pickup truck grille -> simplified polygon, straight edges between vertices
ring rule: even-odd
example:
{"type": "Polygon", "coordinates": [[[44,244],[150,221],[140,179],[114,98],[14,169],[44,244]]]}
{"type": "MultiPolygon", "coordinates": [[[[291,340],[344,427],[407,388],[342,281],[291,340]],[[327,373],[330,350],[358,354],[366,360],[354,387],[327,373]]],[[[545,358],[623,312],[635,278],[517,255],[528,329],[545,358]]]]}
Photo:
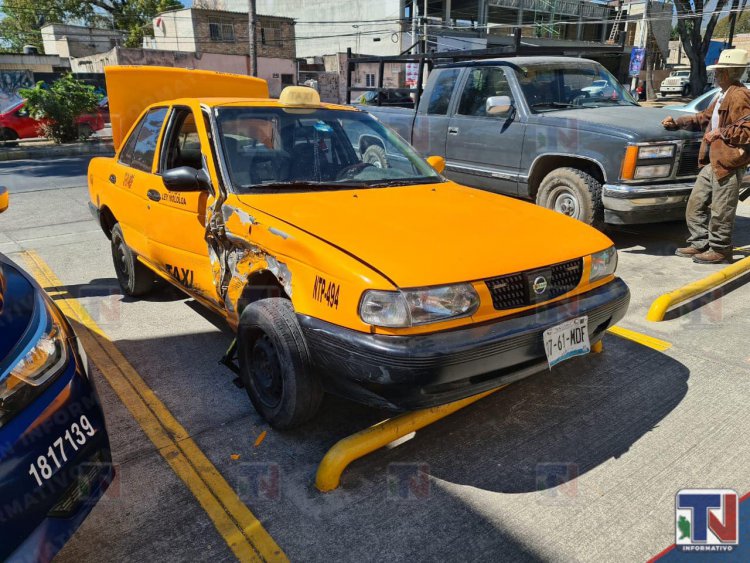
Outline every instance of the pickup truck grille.
{"type": "Polygon", "coordinates": [[[546,267],[484,280],[492,297],[494,309],[503,310],[518,308],[553,299],[573,290],[580,282],[583,269],[583,260],[582,258],[546,267]],[[539,296],[532,291],[532,284],[540,275],[547,280],[547,289],[539,296]]]}
{"type": "Polygon", "coordinates": [[[684,145],[681,153],[676,175],[678,177],[683,177],[696,176],[699,170],[698,161],[698,156],[701,143],[699,142],[689,142],[684,145]]]}

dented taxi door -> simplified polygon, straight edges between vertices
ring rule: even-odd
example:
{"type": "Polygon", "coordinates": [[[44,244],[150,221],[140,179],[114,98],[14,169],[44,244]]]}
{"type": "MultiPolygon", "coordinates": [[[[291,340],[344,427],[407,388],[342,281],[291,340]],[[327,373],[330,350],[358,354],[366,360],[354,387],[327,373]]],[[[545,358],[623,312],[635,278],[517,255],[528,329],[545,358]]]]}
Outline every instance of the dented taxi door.
{"type": "Polygon", "coordinates": [[[214,194],[207,189],[178,191],[168,189],[161,176],[166,171],[185,166],[198,170],[205,169],[204,154],[210,149],[206,145],[206,137],[199,134],[198,129],[202,124],[202,115],[187,106],[174,106],[171,111],[163,134],[152,188],[155,201],[151,202],[151,219],[147,227],[151,257],[154,266],[174,279],[180,287],[217,304],[217,297],[206,240],[207,211],[214,201],[214,194]]]}

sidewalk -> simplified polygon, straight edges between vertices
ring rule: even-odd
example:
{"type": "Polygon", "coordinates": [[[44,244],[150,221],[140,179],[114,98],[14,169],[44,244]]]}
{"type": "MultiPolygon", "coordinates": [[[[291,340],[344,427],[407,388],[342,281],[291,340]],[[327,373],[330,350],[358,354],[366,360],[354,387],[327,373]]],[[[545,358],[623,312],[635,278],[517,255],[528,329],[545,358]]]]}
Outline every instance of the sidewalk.
{"type": "Polygon", "coordinates": [[[51,157],[61,157],[86,155],[101,156],[110,156],[114,155],[113,141],[111,135],[111,129],[109,126],[96,133],[88,140],[79,142],[59,145],[44,138],[30,139],[25,139],[18,142],[18,146],[9,147],[0,145],[0,162],[5,161],[33,159],[41,159],[51,157]]]}

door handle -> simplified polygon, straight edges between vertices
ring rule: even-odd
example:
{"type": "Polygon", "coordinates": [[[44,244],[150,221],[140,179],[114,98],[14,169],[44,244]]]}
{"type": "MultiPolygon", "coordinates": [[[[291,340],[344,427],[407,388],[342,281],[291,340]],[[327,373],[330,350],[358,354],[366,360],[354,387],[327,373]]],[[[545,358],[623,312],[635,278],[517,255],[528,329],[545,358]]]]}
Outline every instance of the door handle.
{"type": "Polygon", "coordinates": [[[147,193],[148,198],[152,200],[153,201],[157,202],[161,201],[161,195],[159,191],[153,189],[149,189],[147,193]]]}
{"type": "Polygon", "coordinates": [[[448,134],[451,135],[458,135],[459,131],[459,128],[457,127],[449,127],[448,130],[448,134]]]}
{"type": "Polygon", "coordinates": [[[116,176],[113,174],[112,173],[109,177],[109,182],[113,184],[116,184],[116,176]]]}

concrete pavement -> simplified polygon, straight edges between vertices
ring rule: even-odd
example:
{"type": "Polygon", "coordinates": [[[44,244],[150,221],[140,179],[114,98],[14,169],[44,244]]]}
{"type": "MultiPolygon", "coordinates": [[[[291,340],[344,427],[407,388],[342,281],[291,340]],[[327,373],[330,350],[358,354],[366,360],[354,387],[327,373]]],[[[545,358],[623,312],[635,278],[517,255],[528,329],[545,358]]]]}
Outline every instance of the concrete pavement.
{"type": "MultiPolygon", "coordinates": [[[[621,229],[610,234],[621,249],[619,273],[630,285],[634,301],[622,325],[666,340],[674,345],[665,353],[608,335],[604,354],[575,359],[525,380],[419,432],[410,439],[357,461],[344,474],[340,490],[323,495],[312,487],[316,466],[328,448],[339,439],[382,419],[383,413],[328,397],[320,416],[305,428],[292,432],[274,432],[256,415],[243,390],[232,385],[233,374],[216,363],[232,339],[223,323],[169,287],[143,300],[123,299],[116,284],[107,240],[87,213],[85,188],[11,191],[11,209],[0,217],[0,253],[34,248],[83,304],[292,560],[510,560],[643,561],[674,541],[674,494],[683,487],[735,488],[740,495],[750,490],[750,416],[745,405],[750,394],[750,359],[745,341],[750,310],[741,281],[694,305],[682,307],[664,324],[646,323],[644,314],[654,296],[716,270],[670,255],[683,238],[683,227],[673,224],[621,229]],[[264,429],[268,437],[257,447],[253,444],[264,429]]],[[[100,375],[95,374],[107,417],[115,462],[119,464],[119,492],[98,505],[57,561],[142,560],[230,560],[234,557],[197,502],[170,469],[100,375]]],[[[738,244],[750,244],[750,205],[740,204],[738,244]]]]}

